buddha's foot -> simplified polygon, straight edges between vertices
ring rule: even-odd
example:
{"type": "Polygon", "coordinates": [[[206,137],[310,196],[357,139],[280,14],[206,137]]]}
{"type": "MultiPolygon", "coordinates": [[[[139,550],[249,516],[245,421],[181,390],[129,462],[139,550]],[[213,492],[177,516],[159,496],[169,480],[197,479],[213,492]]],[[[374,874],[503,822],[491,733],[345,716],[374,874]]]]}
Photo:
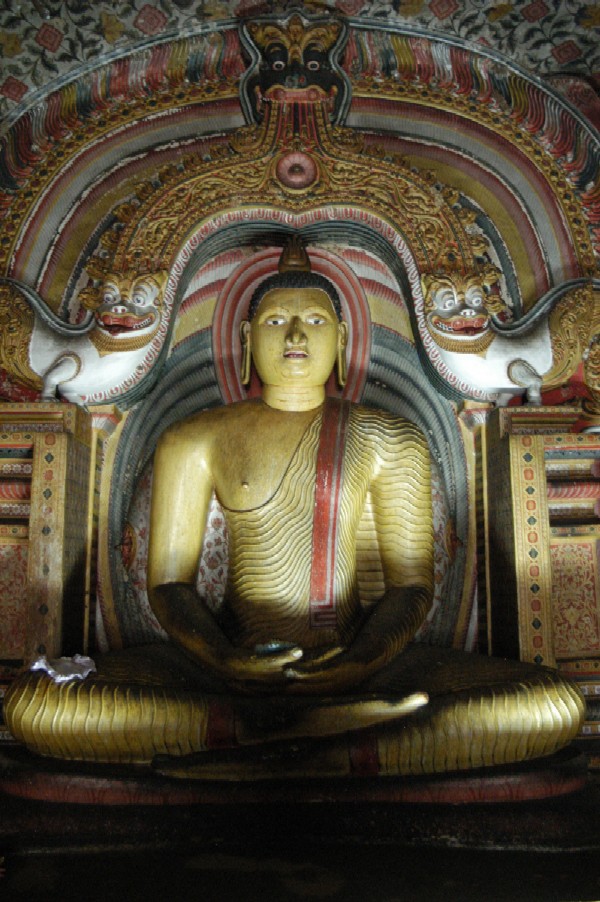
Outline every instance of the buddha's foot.
{"type": "Polygon", "coordinates": [[[322,700],[313,706],[291,706],[288,699],[283,705],[265,706],[262,712],[253,707],[252,715],[243,717],[238,729],[240,747],[204,751],[184,756],[158,756],[152,761],[153,770],[165,776],[189,779],[214,780],[257,780],[295,775],[318,776],[322,767],[330,775],[346,776],[349,772],[348,751],[361,746],[360,735],[373,727],[380,727],[413,713],[427,704],[428,694],[418,692],[397,700],[365,698],[346,702],[322,700]],[[337,738],[338,744],[331,743],[337,738]]]}
{"type": "Polygon", "coordinates": [[[422,691],[398,698],[364,697],[350,700],[322,699],[313,703],[298,704],[286,698],[257,705],[250,705],[240,718],[237,733],[240,745],[263,745],[267,742],[297,739],[309,739],[340,735],[382,725],[410,715],[428,703],[428,695],[422,691]]]}
{"type": "Polygon", "coordinates": [[[211,781],[256,781],[272,779],[309,778],[321,777],[348,776],[351,772],[347,743],[351,741],[351,734],[345,737],[337,737],[333,740],[303,740],[267,743],[262,746],[249,746],[232,749],[215,750],[178,757],[157,756],[152,763],[153,770],[160,775],[172,778],[211,781]]]}

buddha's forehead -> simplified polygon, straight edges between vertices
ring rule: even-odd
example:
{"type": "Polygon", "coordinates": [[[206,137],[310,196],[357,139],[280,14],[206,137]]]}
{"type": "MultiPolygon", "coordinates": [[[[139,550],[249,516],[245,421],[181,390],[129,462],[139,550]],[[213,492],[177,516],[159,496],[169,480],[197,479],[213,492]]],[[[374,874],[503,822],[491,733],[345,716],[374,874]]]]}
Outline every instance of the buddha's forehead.
{"type": "Polygon", "coordinates": [[[314,287],[297,287],[287,288],[275,288],[267,292],[260,301],[257,311],[257,315],[261,315],[270,310],[285,310],[291,313],[298,313],[309,308],[312,309],[317,307],[329,313],[333,319],[338,320],[331,300],[325,291],[314,287]]]}

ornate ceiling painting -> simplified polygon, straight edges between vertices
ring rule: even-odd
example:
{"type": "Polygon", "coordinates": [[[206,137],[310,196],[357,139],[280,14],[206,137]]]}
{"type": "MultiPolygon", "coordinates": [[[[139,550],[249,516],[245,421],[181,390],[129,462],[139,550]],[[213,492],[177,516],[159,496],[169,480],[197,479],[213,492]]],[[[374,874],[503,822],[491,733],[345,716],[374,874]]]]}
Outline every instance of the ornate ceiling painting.
{"type": "Polygon", "coordinates": [[[450,0],[387,3],[340,0],[336,3],[171,2],[95,4],[38,2],[2,13],[0,104],[4,117],[0,162],[0,318],[0,392],[12,401],[56,393],[89,406],[116,402],[123,418],[101,461],[118,492],[104,493],[100,518],[107,532],[99,551],[100,598],[109,644],[144,640],[147,627],[130,619],[132,582],[117,563],[123,524],[159,434],[170,423],[196,409],[241,398],[238,325],[253,285],[274,266],[284,240],[298,234],[307,246],[312,266],[340,286],[350,327],[354,372],[345,395],[407,414],[427,430],[439,478],[439,502],[453,528],[439,531],[439,596],[448,599],[443,619],[435,609],[427,627],[433,641],[463,643],[472,623],[474,570],[468,490],[472,477],[459,410],[463,400],[506,404],[510,399],[584,395],[596,416],[600,392],[596,348],[600,238],[600,104],[595,88],[600,70],[600,5],[534,1],[494,5],[450,0]]]}

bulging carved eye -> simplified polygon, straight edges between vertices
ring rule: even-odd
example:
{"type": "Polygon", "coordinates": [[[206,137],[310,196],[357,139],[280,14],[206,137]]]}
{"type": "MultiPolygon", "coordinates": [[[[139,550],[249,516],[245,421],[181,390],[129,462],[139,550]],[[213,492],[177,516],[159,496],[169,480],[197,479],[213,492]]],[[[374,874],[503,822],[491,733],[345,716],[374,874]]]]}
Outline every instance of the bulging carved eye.
{"type": "Polygon", "coordinates": [[[137,306],[146,306],[149,302],[150,299],[145,295],[141,293],[137,292],[133,294],[132,299],[133,304],[137,306]]]}
{"type": "Polygon", "coordinates": [[[320,65],[319,61],[315,60],[309,60],[306,65],[306,68],[310,71],[315,72],[320,70],[320,65]]]}
{"type": "Polygon", "coordinates": [[[467,299],[470,306],[479,308],[479,307],[483,306],[484,302],[484,298],[482,294],[478,291],[474,293],[469,295],[468,295],[467,299]]]}
{"type": "Polygon", "coordinates": [[[457,304],[457,300],[454,295],[452,291],[447,290],[439,294],[436,300],[436,305],[439,309],[444,310],[450,310],[454,308],[457,304]]]}
{"type": "Polygon", "coordinates": [[[283,60],[275,60],[272,64],[272,69],[275,71],[283,71],[285,67],[285,64],[283,60]]]}

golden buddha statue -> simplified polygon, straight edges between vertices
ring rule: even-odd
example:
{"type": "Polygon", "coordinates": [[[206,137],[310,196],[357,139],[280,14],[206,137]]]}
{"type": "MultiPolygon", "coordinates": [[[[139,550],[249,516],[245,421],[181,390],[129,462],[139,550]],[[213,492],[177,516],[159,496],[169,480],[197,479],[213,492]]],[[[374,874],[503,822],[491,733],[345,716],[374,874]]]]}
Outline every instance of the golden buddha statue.
{"type": "Polygon", "coordinates": [[[25,674],[11,686],[4,708],[11,733],[37,753],[75,760],[147,764],[158,758],[160,772],[177,776],[236,780],[267,777],[430,774],[512,763],[550,754],[572,741],[585,714],[583,700],[572,685],[547,668],[410,643],[432,604],[433,540],[428,447],[422,434],[412,423],[389,414],[325,397],[325,384],[335,365],[343,383],[347,334],[335,288],[327,279],[308,270],[306,256],[297,270],[277,273],[258,286],[242,329],[243,377],[248,381],[252,359],[262,383],[262,397],[202,412],[166,430],[155,454],[148,576],[150,603],[172,643],[109,653],[99,658],[97,673],[83,680],[57,684],[43,671],[25,674]],[[213,614],[196,592],[195,581],[207,514],[213,492],[223,508],[230,539],[228,582],[223,606],[213,614]],[[367,612],[360,602],[359,581],[366,572],[380,584],[380,600],[367,612]]]}

